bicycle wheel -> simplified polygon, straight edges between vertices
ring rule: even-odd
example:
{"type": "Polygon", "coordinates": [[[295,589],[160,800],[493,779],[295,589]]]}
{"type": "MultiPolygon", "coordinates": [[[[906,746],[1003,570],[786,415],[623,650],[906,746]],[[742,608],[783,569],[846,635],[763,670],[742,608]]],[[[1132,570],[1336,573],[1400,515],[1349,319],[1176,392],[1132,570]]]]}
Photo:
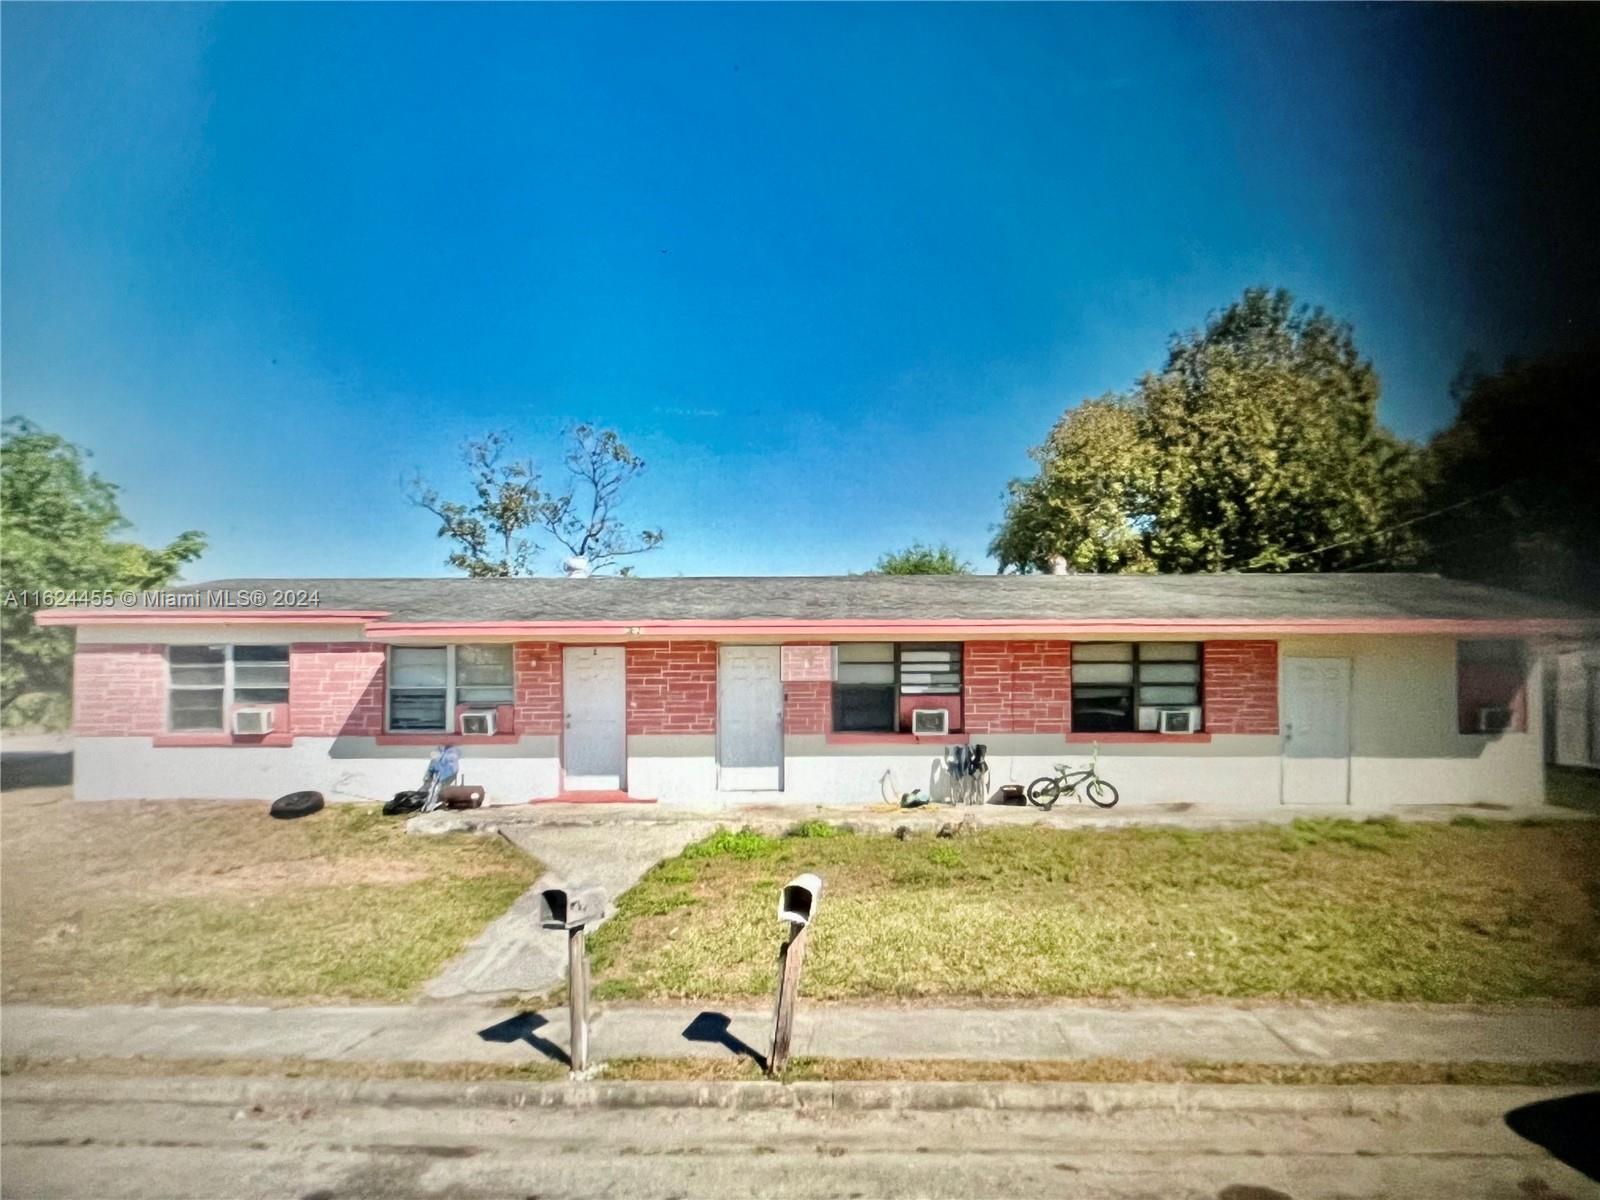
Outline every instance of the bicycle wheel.
{"type": "Polygon", "coordinates": [[[1115,787],[1102,779],[1095,778],[1090,780],[1085,789],[1085,794],[1092,803],[1101,808],[1109,808],[1114,806],[1118,803],[1119,795],[1115,787]]]}
{"type": "Polygon", "coordinates": [[[1059,798],[1059,783],[1054,777],[1041,777],[1030,784],[1026,793],[1029,803],[1035,807],[1045,810],[1051,809],[1059,798]]]}

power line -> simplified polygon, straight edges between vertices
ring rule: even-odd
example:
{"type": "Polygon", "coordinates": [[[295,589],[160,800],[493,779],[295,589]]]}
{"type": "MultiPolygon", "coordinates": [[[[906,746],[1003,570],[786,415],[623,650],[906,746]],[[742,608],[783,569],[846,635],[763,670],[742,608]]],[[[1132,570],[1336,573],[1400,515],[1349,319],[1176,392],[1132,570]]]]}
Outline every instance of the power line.
{"type": "Polygon", "coordinates": [[[1504,490],[1518,480],[1511,480],[1487,491],[1470,497],[1437,510],[1389,526],[1317,548],[1288,555],[1283,561],[1288,562],[1323,553],[1329,550],[1355,544],[1456,510],[1504,490]]]}

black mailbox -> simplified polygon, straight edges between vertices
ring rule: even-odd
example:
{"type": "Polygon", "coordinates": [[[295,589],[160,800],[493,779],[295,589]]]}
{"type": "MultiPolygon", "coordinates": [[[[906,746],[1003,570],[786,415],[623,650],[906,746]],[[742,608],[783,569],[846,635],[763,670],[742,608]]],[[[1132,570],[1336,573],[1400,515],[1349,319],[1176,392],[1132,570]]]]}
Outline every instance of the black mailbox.
{"type": "Polygon", "coordinates": [[[605,895],[599,884],[587,883],[541,890],[540,896],[540,922],[544,929],[578,929],[599,921],[605,914],[605,895]]]}

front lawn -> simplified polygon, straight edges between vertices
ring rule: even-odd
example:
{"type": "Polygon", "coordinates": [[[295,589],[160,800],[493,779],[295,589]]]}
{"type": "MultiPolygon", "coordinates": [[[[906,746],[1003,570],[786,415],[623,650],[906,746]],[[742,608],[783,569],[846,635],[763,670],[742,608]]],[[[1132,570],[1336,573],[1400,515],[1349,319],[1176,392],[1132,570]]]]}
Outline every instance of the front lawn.
{"type": "Polygon", "coordinates": [[[1586,768],[1553,766],[1547,766],[1546,790],[1547,800],[1549,804],[1600,815],[1600,770],[1586,768]]]}
{"type": "Polygon", "coordinates": [[[4,1000],[81,1003],[150,1000],[401,1000],[409,997],[534,881],[539,865],[502,840],[467,836],[421,837],[406,835],[402,818],[384,818],[374,806],[335,805],[301,821],[271,821],[261,803],[87,803],[73,801],[63,788],[6,792],[0,810],[0,943],[4,1000]]]}
{"type": "Polygon", "coordinates": [[[1345,1001],[1600,1003],[1600,830],[1586,824],[1510,825],[1463,820],[1452,825],[1302,819],[1289,826],[1206,832],[1145,828],[1106,832],[1009,827],[951,839],[846,834],[813,825],[786,839],[724,830],[655,868],[620,901],[617,917],[592,936],[596,994],[603,999],[707,999],[767,996],[774,985],[778,887],[800,871],[816,870],[825,880],[820,916],[812,931],[803,989],[809,998],[1286,997],[1345,1001]]]}

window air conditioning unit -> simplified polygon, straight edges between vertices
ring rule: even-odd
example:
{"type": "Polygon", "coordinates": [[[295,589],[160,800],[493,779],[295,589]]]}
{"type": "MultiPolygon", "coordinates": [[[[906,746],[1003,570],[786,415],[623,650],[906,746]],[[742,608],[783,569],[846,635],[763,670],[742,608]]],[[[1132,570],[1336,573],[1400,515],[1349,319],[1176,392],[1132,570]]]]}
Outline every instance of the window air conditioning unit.
{"type": "Polygon", "coordinates": [[[240,708],[233,711],[232,718],[232,732],[237,735],[264,735],[272,732],[274,726],[275,712],[272,708],[240,708]]]}
{"type": "Polygon", "coordinates": [[[1505,732],[1510,729],[1512,721],[1512,712],[1510,706],[1485,706],[1478,709],[1478,729],[1479,733],[1496,734],[1505,732]]]}
{"type": "Polygon", "coordinates": [[[912,710],[912,733],[916,735],[945,735],[949,733],[950,715],[948,710],[941,708],[921,708],[912,710]]]}
{"type": "Polygon", "coordinates": [[[1163,734],[1186,734],[1199,732],[1201,723],[1201,710],[1197,705],[1187,707],[1162,709],[1158,714],[1158,731],[1163,734]]]}
{"type": "Polygon", "coordinates": [[[459,718],[459,732],[463,735],[495,735],[497,726],[497,712],[493,710],[471,710],[461,714],[459,718]]]}

